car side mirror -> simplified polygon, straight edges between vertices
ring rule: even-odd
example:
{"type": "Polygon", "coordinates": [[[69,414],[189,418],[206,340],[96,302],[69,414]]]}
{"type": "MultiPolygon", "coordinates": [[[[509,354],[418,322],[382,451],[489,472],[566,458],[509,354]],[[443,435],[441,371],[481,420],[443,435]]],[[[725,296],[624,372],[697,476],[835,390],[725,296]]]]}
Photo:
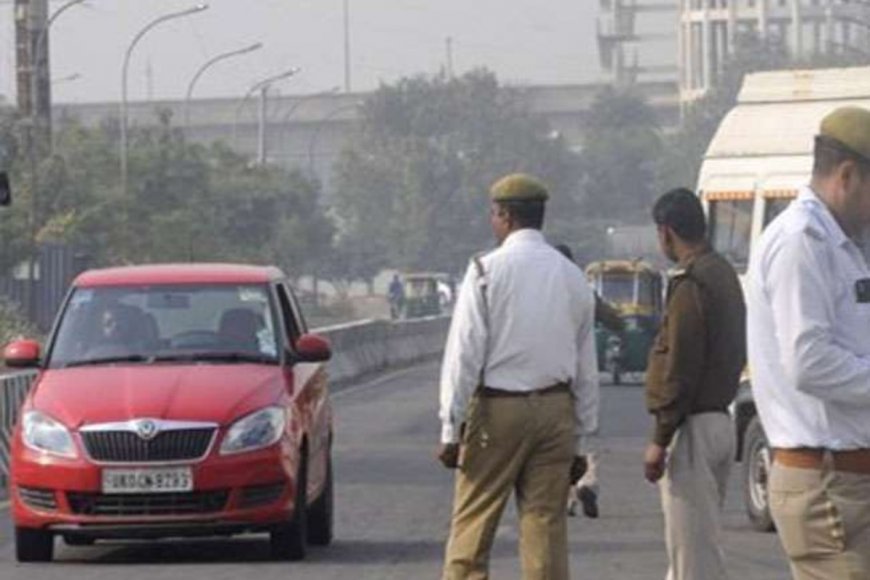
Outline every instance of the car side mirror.
{"type": "Polygon", "coordinates": [[[0,206],[7,206],[11,205],[12,200],[11,189],[7,172],[0,172],[0,206]]]}
{"type": "Polygon", "coordinates": [[[324,337],[314,334],[304,334],[297,339],[295,347],[296,361],[303,362],[324,362],[329,360],[332,355],[331,346],[328,340],[324,337]]]}
{"type": "Polygon", "coordinates": [[[4,348],[3,357],[7,366],[13,368],[30,368],[37,367],[40,362],[40,346],[38,341],[22,339],[10,343],[4,348]]]}

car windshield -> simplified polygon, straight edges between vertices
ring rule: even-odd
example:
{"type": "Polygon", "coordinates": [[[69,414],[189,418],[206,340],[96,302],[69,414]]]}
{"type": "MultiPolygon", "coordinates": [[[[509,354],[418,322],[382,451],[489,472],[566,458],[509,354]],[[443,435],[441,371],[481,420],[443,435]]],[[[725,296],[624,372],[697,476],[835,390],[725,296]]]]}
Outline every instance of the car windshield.
{"type": "Polygon", "coordinates": [[[80,288],[75,289],[65,310],[57,332],[49,363],[52,368],[121,363],[148,363],[166,361],[239,362],[276,362],[278,357],[278,336],[272,300],[266,285],[197,285],[135,287],[131,286],[80,288]]]}
{"type": "Polygon", "coordinates": [[[612,303],[620,305],[625,304],[634,304],[635,295],[635,275],[630,273],[626,274],[608,273],[603,275],[601,281],[600,294],[602,298],[612,303]]]}

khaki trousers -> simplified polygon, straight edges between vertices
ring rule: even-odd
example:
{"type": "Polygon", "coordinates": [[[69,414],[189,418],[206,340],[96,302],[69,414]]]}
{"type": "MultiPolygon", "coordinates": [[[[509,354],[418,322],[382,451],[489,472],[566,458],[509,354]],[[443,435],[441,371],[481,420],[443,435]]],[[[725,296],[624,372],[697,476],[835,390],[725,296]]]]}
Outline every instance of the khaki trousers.
{"type": "Polygon", "coordinates": [[[520,550],[524,580],[569,580],[565,505],[569,484],[569,471],[574,451],[574,420],[572,398],[567,392],[523,397],[497,398],[475,396],[470,405],[455,487],[454,507],[443,578],[447,580],[484,580],[488,578],[489,554],[503,510],[511,493],[515,492],[520,523],[520,550]]]}
{"type": "Polygon", "coordinates": [[[771,511],[783,547],[790,560],[791,570],[795,580],[870,580],[870,476],[834,471],[829,463],[820,469],[806,469],[786,467],[774,462],[769,483],[769,499],[771,511]]]}
{"type": "Polygon", "coordinates": [[[715,412],[689,416],[680,428],[670,446],[666,472],[659,484],[665,523],[665,536],[669,562],[667,580],[723,580],[727,577],[722,550],[722,537],[721,514],[731,464],[734,458],[735,438],[730,418],[727,414],[715,412]]]}

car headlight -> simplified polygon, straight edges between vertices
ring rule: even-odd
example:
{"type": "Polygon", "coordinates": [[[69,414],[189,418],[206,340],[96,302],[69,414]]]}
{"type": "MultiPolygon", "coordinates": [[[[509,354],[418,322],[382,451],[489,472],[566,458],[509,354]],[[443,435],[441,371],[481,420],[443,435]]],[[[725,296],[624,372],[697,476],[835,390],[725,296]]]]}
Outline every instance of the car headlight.
{"type": "Polygon", "coordinates": [[[38,411],[29,411],[22,418],[22,429],[23,441],[26,446],[34,450],[73,459],[77,456],[76,448],[69,430],[58,421],[38,411]]]}
{"type": "Polygon", "coordinates": [[[240,419],[232,425],[225,436],[219,452],[225,455],[262,449],[276,443],[281,437],[285,428],[285,411],[279,407],[268,407],[240,419]]]}

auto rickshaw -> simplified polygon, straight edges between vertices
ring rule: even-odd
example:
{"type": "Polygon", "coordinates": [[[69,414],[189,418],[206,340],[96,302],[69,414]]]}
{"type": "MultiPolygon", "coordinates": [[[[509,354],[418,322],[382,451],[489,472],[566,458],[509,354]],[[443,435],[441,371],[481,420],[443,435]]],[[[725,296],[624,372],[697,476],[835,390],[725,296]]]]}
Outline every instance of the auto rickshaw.
{"type": "Polygon", "coordinates": [[[422,272],[424,273],[410,273],[402,276],[404,291],[404,301],[403,312],[404,318],[417,318],[429,316],[438,316],[443,313],[441,296],[439,292],[439,282],[443,275],[436,273],[422,272]]]}
{"type": "Polygon", "coordinates": [[[659,326],[663,308],[663,275],[656,267],[642,260],[610,260],[590,263],[586,270],[586,275],[595,292],[616,311],[624,326],[620,333],[607,328],[599,321],[596,325],[596,343],[599,368],[611,374],[614,384],[620,384],[624,374],[645,372],[650,348],[659,326]]]}

